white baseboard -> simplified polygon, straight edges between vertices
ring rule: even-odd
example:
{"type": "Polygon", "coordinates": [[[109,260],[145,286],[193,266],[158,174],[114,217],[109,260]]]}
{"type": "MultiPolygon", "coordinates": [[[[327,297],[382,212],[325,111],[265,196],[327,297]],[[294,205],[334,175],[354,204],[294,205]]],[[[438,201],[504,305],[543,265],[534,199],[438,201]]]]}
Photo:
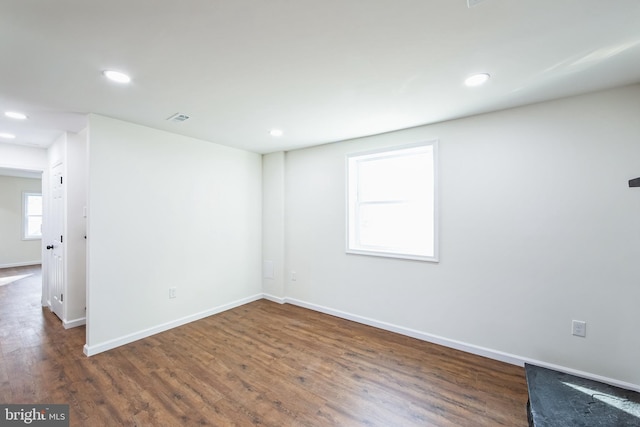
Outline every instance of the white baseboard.
{"type": "Polygon", "coordinates": [[[265,295],[265,299],[281,303],[288,303],[341,318],[425,341],[473,354],[515,365],[522,366],[526,363],[543,367],[604,383],[629,390],[640,392],[640,385],[629,383],[606,377],[553,364],[475,345],[403,327],[361,316],[291,298],[277,298],[265,295]]]}
{"type": "Polygon", "coordinates": [[[81,318],[72,320],[64,320],[63,323],[63,328],[68,329],[84,325],[86,324],[86,318],[85,317],[81,318]]]}
{"type": "Polygon", "coordinates": [[[41,261],[25,261],[27,262],[23,262],[4,264],[0,264],[0,269],[3,268],[8,268],[19,267],[37,265],[41,265],[41,261]]]}
{"type": "Polygon", "coordinates": [[[276,303],[283,304],[287,302],[285,298],[273,296],[273,295],[264,293],[266,294],[263,294],[263,298],[276,303]]]}
{"type": "Polygon", "coordinates": [[[218,313],[226,311],[263,298],[263,294],[259,294],[248,297],[204,311],[187,316],[121,337],[90,346],[85,344],[83,351],[86,356],[92,356],[100,353],[165,331],[218,313]]]}
{"type": "MultiPolygon", "coordinates": [[[[528,363],[605,383],[626,389],[640,392],[640,385],[625,382],[614,379],[545,362],[467,343],[369,318],[292,298],[278,297],[266,293],[255,295],[226,304],[131,334],[91,346],[85,345],[83,350],[85,355],[91,356],[142,339],[191,322],[235,308],[260,299],[264,299],[281,304],[287,303],[352,321],[374,327],[465,352],[519,366],[523,366],[528,363]]],[[[79,326],[85,323],[85,318],[65,323],[65,328],[79,326]]]]}

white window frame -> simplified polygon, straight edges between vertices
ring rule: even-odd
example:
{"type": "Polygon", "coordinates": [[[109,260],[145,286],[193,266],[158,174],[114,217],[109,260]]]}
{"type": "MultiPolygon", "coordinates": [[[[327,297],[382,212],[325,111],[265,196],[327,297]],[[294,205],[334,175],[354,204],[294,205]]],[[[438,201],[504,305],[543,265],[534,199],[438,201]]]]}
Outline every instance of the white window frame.
{"type": "MultiPolygon", "coordinates": [[[[346,159],[346,204],[347,208],[346,219],[346,253],[355,254],[406,259],[433,262],[439,262],[438,187],[438,140],[432,140],[423,142],[347,154],[346,159]],[[374,247],[368,247],[361,244],[358,240],[359,220],[358,210],[360,206],[364,206],[365,202],[358,200],[358,172],[359,162],[404,156],[412,152],[419,152],[421,148],[428,148],[432,154],[433,187],[431,191],[432,197],[427,199],[432,201],[433,210],[432,214],[433,224],[427,224],[433,227],[432,233],[433,239],[431,250],[432,254],[428,255],[404,250],[400,248],[378,246],[374,247]]],[[[366,202],[367,203],[392,204],[396,201],[366,202]]]]}
{"type": "Polygon", "coordinates": [[[42,233],[38,236],[32,236],[28,235],[28,218],[31,216],[38,216],[42,218],[44,215],[29,215],[28,208],[28,198],[31,196],[40,196],[42,199],[42,193],[32,192],[22,192],[22,204],[23,208],[22,223],[22,240],[42,240],[42,233]]]}

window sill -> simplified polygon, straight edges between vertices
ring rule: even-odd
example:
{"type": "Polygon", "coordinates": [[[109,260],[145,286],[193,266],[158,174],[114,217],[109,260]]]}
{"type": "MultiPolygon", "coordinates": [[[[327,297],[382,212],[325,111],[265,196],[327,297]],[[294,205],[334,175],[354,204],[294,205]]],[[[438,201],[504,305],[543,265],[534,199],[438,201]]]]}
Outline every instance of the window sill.
{"type": "Polygon", "coordinates": [[[439,263],[438,257],[432,256],[434,257],[406,254],[392,252],[376,251],[372,251],[351,249],[347,249],[346,252],[347,254],[360,255],[380,257],[401,259],[435,263],[439,263]]]}

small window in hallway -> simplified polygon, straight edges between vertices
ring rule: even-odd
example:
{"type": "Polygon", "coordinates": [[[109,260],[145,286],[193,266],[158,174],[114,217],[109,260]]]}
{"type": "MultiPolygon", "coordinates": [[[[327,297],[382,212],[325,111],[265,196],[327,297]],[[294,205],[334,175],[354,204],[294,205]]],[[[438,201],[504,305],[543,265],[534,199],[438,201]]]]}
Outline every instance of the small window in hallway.
{"type": "Polygon", "coordinates": [[[23,239],[27,240],[38,239],[42,239],[43,207],[42,194],[38,193],[25,193],[23,195],[23,208],[24,212],[23,219],[23,239]]]}

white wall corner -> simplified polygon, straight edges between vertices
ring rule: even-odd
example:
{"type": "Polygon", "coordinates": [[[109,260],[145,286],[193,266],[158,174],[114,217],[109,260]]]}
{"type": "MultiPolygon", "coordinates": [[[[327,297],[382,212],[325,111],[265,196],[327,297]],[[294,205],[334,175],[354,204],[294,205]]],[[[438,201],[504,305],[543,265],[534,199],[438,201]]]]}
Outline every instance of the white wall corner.
{"type": "Polygon", "coordinates": [[[262,294],[258,294],[244,298],[197,313],[187,316],[130,334],[93,345],[85,344],[83,351],[86,356],[92,356],[133,342],[186,324],[195,321],[232,309],[263,298],[262,294]]]}
{"type": "Polygon", "coordinates": [[[283,304],[287,302],[286,298],[278,297],[267,293],[263,293],[263,298],[265,299],[279,304],[283,304]]]}
{"type": "Polygon", "coordinates": [[[63,322],[63,326],[65,329],[69,329],[85,325],[86,323],[86,317],[82,317],[84,318],[80,318],[72,320],[64,320],[63,322]]]}

